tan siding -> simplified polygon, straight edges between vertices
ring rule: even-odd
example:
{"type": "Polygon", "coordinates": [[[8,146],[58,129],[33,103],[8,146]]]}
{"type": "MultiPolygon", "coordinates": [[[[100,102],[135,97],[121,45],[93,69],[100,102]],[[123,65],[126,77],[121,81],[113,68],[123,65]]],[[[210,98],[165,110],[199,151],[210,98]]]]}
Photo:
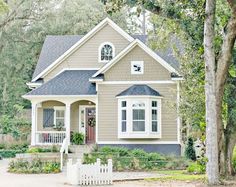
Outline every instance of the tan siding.
{"type": "Polygon", "coordinates": [[[118,62],[109,69],[105,74],[105,80],[108,81],[125,81],[129,80],[134,81],[138,80],[142,81],[163,80],[170,80],[170,72],[167,70],[143,50],[138,46],[137,46],[132,50],[118,62]],[[138,75],[132,75],[131,72],[131,61],[144,61],[144,74],[138,75]]]}
{"type": "MultiPolygon", "coordinates": [[[[63,103],[55,101],[47,101],[42,103],[42,107],[38,108],[37,128],[38,131],[53,131],[53,129],[51,128],[43,128],[43,109],[48,108],[53,108],[55,106],[66,106],[63,103]]],[[[79,106],[82,105],[89,105],[89,102],[87,101],[80,101],[73,103],[71,106],[71,131],[79,131],[79,106]]]]}
{"type": "Polygon", "coordinates": [[[37,131],[48,131],[46,130],[50,131],[54,129],[50,128],[43,128],[43,109],[48,108],[53,108],[55,106],[66,106],[62,103],[57,101],[47,101],[42,103],[42,107],[40,107],[38,108],[37,123],[37,131]]]}
{"type": "MultiPolygon", "coordinates": [[[[118,108],[117,104],[118,102],[115,96],[132,85],[98,85],[98,95],[99,99],[98,112],[99,119],[98,120],[98,141],[118,141],[119,139],[117,138],[118,134],[118,108]]],[[[176,84],[149,84],[149,86],[156,90],[158,90],[163,97],[162,102],[162,136],[161,141],[177,141],[177,117],[176,110],[174,106],[176,103],[176,84]]],[[[145,141],[154,141],[152,140],[142,140],[145,141]]],[[[134,140],[128,140],[131,141],[136,141],[134,140]]]]}
{"type": "Polygon", "coordinates": [[[98,68],[102,67],[105,63],[99,63],[98,60],[98,49],[100,45],[104,42],[112,42],[115,47],[115,53],[117,54],[129,44],[127,40],[111,27],[107,25],[97,33],[90,39],[84,44],[75,52],[71,55],[63,62],[47,75],[44,78],[45,81],[47,81],[53,77],[64,68],[98,68]]]}

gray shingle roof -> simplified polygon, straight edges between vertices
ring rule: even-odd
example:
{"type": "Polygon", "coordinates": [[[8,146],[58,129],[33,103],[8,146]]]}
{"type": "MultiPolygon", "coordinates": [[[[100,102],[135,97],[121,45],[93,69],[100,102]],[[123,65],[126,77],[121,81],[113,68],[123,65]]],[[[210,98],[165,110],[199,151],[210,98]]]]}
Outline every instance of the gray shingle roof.
{"type": "Polygon", "coordinates": [[[33,75],[33,79],[38,75],[51,64],[63,54],[71,47],[83,37],[80,35],[70,35],[56,36],[48,35],[45,40],[40,54],[39,59],[37,64],[33,75]]]}
{"type": "MultiPolygon", "coordinates": [[[[33,79],[38,75],[51,64],[64,53],[77,42],[84,36],[78,35],[71,35],[53,36],[49,35],[51,36],[47,36],[44,42],[40,55],[38,62],[33,75],[33,79]]],[[[174,68],[178,70],[179,68],[179,63],[175,56],[174,55],[173,51],[170,47],[165,49],[157,51],[156,53],[172,66],[174,68]]],[[[138,39],[144,43],[146,44],[147,42],[147,35],[132,35],[133,38],[138,39]]]]}
{"type": "Polygon", "coordinates": [[[130,87],[119,94],[116,96],[127,96],[138,95],[142,96],[140,95],[156,96],[161,96],[159,92],[146,85],[134,85],[130,87]]]}
{"type": "Polygon", "coordinates": [[[97,71],[95,70],[66,70],[44,84],[28,93],[25,95],[96,95],[96,87],[94,83],[89,82],[89,78],[97,71]]]}

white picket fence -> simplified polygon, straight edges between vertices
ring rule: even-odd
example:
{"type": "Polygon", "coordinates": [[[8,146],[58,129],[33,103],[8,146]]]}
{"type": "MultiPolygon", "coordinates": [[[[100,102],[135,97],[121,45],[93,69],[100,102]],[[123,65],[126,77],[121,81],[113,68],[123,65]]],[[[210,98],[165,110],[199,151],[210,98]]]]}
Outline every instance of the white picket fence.
{"type": "Polygon", "coordinates": [[[96,163],[92,164],[82,164],[81,159],[78,159],[76,163],[74,164],[72,163],[72,159],[69,159],[67,165],[67,182],[72,185],[97,185],[112,184],[112,159],[108,159],[108,164],[104,165],[101,165],[101,163],[100,159],[97,159],[96,163]]]}

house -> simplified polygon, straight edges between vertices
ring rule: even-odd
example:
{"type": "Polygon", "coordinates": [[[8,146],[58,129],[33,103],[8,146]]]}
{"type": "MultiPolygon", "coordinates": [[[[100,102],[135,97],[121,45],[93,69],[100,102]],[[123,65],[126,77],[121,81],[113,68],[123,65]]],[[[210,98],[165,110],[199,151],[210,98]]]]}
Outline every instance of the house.
{"type": "Polygon", "coordinates": [[[85,134],[85,143],[88,144],[123,146],[130,148],[141,148],[147,151],[158,151],[166,154],[171,153],[179,155],[181,151],[180,119],[178,116],[179,82],[181,78],[178,71],[178,63],[173,55],[163,52],[153,52],[146,44],[147,37],[143,35],[137,35],[131,36],[123,30],[110,19],[106,18],[84,36],[77,35],[69,36],[47,36],[45,41],[35,70],[31,82],[26,84],[33,90],[23,96],[26,99],[30,100],[32,104],[32,128],[31,145],[62,144],[64,138],[70,145],[70,136],[71,132],[79,132],[85,134]]]}

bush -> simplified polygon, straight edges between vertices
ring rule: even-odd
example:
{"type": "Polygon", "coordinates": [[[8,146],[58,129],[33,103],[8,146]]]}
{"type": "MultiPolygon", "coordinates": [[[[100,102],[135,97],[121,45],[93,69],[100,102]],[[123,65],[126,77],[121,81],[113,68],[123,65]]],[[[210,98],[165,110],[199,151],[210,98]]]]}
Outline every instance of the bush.
{"type": "Polygon", "coordinates": [[[40,147],[32,147],[27,150],[27,153],[37,153],[52,152],[58,152],[59,151],[57,147],[54,145],[51,147],[46,148],[40,147]]]}
{"type": "Polygon", "coordinates": [[[46,162],[39,159],[35,159],[31,161],[23,160],[18,160],[12,161],[9,163],[8,172],[17,173],[27,173],[29,174],[34,173],[56,173],[60,172],[60,163],[58,162],[46,162]]]}
{"type": "Polygon", "coordinates": [[[26,152],[26,149],[22,149],[20,150],[0,150],[0,156],[3,158],[13,158],[17,155],[15,154],[24,153],[26,152]]]}
{"type": "Polygon", "coordinates": [[[187,168],[187,171],[190,173],[197,174],[201,174],[205,173],[205,167],[204,167],[200,164],[197,162],[193,162],[195,163],[191,163],[187,168]]]}
{"type": "Polygon", "coordinates": [[[73,132],[72,137],[72,143],[76,144],[77,145],[85,144],[84,143],[84,134],[76,132],[73,132]]]}
{"type": "Polygon", "coordinates": [[[0,144],[0,149],[6,149],[6,144],[0,144]]]}
{"type": "Polygon", "coordinates": [[[187,145],[185,150],[185,154],[186,158],[190,159],[194,161],[196,161],[196,153],[195,152],[193,139],[194,138],[190,137],[188,139],[187,145]]]}
{"type": "Polygon", "coordinates": [[[84,154],[84,163],[89,164],[96,162],[96,159],[99,158],[101,159],[101,163],[105,164],[110,157],[113,161],[113,168],[115,171],[134,170],[145,170],[166,169],[186,169],[188,162],[187,160],[181,157],[179,158],[175,156],[174,157],[170,157],[164,156],[158,153],[152,152],[154,153],[148,153],[141,149],[136,149],[130,150],[124,147],[117,147],[105,146],[103,147],[95,150],[91,153],[87,154],[84,154]]]}

